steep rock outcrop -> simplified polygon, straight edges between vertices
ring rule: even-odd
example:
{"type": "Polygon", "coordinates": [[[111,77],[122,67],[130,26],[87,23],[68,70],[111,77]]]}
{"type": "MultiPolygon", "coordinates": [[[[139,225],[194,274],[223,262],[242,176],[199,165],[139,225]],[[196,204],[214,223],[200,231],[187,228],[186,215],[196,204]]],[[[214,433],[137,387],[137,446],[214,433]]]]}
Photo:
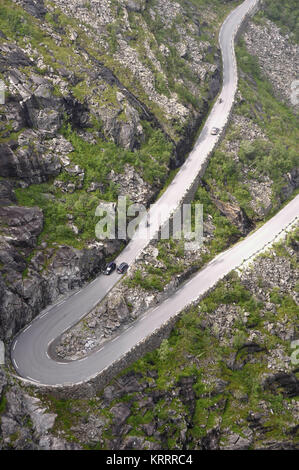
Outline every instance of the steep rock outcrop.
{"type": "Polygon", "coordinates": [[[81,447],[74,443],[69,443],[62,438],[55,436],[51,433],[57,415],[48,411],[39,399],[28,394],[17,385],[15,385],[11,379],[7,377],[2,367],[0,367],[0,397],[2,405],[0,420],[0,449],[29,450],[74,450],[81,447]]]}

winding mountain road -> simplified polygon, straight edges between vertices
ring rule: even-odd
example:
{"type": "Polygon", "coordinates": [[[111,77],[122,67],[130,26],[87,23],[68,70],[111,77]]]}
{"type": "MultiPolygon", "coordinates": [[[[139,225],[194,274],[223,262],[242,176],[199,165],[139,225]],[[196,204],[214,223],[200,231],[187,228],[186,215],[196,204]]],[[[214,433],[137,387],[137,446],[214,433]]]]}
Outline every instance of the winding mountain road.
{"type": "MultiPolygon", "coordinates": [[[[110,277],[101,275],[85,287],[46,309],[18,334],[12,343],[11,352],[12,362],[19,376],[33,382],[48,385],[57,385],[74,384],[85,381],[98,374],[125,354],[140,341],[150,335],[159,327],[218,282],[220,279],[274,239],[278,233],[296,219],[298,212],[299,195],[275,216],[258,230],[216,258],[187,282],[170,298],[155,308],[150,309],[117,337],[105,343],[101,349],[79,360],[73,361],[57,361],[50,356],[51,347],[63,333],[74,325],[99,303],[119,280],[120,276],[114,272],[110,277]]],[[[220,137],[211,135],[211,127],[223,128],[227,124],[237,88],[237,70],[234,49],[234,37],[245,15],[258,4],[258,0],[246,0],[229,15],[222,26],[219,37],[223,60],[223,87],[221,93],[222,102],[216,102],[190,155],[168,188],[160,198],[151,208],[149,212],[152,230],[158,230],[160,225],[164,223],[179,205],[205,163],[220,137]],[[164,212],[164,219],[157,221],[154,216],[161,207],[167,207],[167,213],[164,212]]],[[[115,262],[127,261],[130,265],[150,241],[146,237],[141,238],[137,233],[115,262]]],[[[146,228],[141,224],[139,230],[146,228]]]]}

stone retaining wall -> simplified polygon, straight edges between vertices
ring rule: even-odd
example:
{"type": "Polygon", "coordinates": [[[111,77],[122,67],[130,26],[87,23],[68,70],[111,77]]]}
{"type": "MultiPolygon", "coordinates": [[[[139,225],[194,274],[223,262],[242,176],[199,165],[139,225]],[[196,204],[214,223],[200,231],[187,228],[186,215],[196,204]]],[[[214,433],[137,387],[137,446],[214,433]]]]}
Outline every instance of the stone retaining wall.
{"type": "MultiPolygon", "coordinates": [[[[118,374],[147,353],[159,347],[164,338],[169,337],[171,331],[183,312],[179,312],[170,319],[161,327],[157,329],[149,336],[135,345],[129,352],[92,378],[87,381],[78,383],[74,385],[52,386],[38,384],[34,384],[28,380],[15,375],[13,376],[22,384],[31,386],[33,390],[38,389],[39,393],[47,395],[50,394],[59,399],[66,399],[91,398],[102,389],[118,374]]],[[[189,304],[186,309],[193,305],[197,305],[200,300],[206,296],[216,287],[214,286],[189,304]]],[[[218,280],[215,285],[220,281],[218,280]]]]}
{"type": "MultiPolygon", "coordinates": [[[[148,352],[159,347],[163,339],[168,337],[175,324],[182,313],[180,312],[172,317],[169,321],[146,338],[137,344],[126,354],[94,377],[85,382],[82,382],[75,385],[53,386],[46,386],[34,384],[28,380],[20,378],[19,376],[14,375],[22,384],[31,385],[33,389],[38,389],[40,393],[47,394],[51,394],[59,398],[85,398],[93,396],[111,381],[111,379],[138,359],[148,352]]],[[[200,170],[189,189],[185,192],[181,199],[181,204],[185,203],[189,203],[193,200],[201,179],[205,172],[211,156],[215,150],[215,146],[203,163],[200,170]]],[[[250,10],[244,18],[242,23],[235,35],[235,42],[246,27],[248,20],[255,14],[259,7],[260,1],[250,10]]],[[[216,145],[220,143],[225,134],[228,125],[229,125],[235,102],[233,102],[227,120],[216,145]]],[[[197,299],[189,304],[186,308],[196,304],[213,290],[215,285],[206,292],[197,299]]],[[[220,280],[215,283],[216,285],[220,280]]]]}

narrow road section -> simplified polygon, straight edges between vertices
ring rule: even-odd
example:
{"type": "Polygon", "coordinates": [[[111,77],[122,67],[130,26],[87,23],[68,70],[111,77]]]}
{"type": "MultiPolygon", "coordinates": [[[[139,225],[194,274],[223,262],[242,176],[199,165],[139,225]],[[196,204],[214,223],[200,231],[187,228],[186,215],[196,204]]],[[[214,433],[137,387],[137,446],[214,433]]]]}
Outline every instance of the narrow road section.
{"type": "MultiPolygon", "coordinates": [[[[12,344],[11,355],[13,365],[20,376],[33,382],[48,385],[74,384],[88,380],[119,359],[138,343],[150,335],[162,325],[213,286],[220,279],[274,239],[280,231],[294,221],[298,213],[298,196],[261,228],[241,242],[219,256],[180,288],[173,296],[154,309],[149,310],[118,337],[108,342],[98,351],[80,360],[60,362],[53,360],[49,353],[51,345],[58,337],[78,322],[102,299],[121,278],[116,272],[109,276],[100,276],[81,290],[69,296],[44,310],[35,320],[19,333],[12,344]]],[[[169,216],[178,208],[204,166],[221,135],[211,135],[212,127],[223,129],[227,124],[233,104],[238,82],[236,61],[234,49],[234,38],[245,16],[257,7],[259,0],[246,0],[229,15],[221,27],[219,38],[223,61],[223,85],[220,98],[213,107],[192,152],[168,188],[151,208],[149,212],[153,233],[168,220],[169,216]],[[163,219],[157,220],[154,214],[161,213],[161,207],[168,207],[163,219]]],[[[125,261],[131,265],[150,241],[146,238],[140,237],[140,232],[136,234],[115,262],[119,263],[125,261]]],[[[139,230],[145,230],[145,226],[140,224],[139,230]]]]}

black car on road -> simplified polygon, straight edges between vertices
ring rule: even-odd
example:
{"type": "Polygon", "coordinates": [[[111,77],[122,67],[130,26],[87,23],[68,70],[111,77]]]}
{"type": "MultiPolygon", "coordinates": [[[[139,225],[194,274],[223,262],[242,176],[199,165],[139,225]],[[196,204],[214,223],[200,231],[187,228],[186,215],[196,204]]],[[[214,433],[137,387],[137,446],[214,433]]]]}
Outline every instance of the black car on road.
{"type": "Polygon", "coordinates": [[[116,268],[116,263],[114,262],[110,262],[106,267],[103,273],[106,275],[109,275],[113,273],[111,272],[114,272],[116,268]]]}
{"type": "Polygon", "coordinates": [[[117,271],[119,274],[123,274],[127,271],[129,266],[128,265],[127,263],[123,262],[118,266],[117,271]]]}

